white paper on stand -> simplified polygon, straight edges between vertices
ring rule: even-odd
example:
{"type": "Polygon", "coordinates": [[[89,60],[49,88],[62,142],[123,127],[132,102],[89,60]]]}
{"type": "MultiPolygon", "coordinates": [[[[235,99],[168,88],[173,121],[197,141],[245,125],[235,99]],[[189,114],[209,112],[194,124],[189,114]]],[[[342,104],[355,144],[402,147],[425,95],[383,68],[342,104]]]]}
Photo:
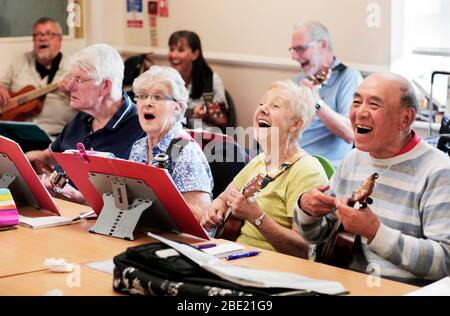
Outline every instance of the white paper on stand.
{"type": "Polygon", "coordinates": [[[347,292],[340,282],[322,280],[303,277],[297,274],[284,272],[273,271],[232,265],[202,251],[198,250],[193,247],[176,242],[149,232],[148,236],[161,242],[175,249],[182,254],[186,256],[206,270],[217,275],[226,280],[231,281],[246,286],[250,286],[264,288],[273,287],[288,288],[298,290],[306,290],[324,294],[337,295],[347,292]]]}

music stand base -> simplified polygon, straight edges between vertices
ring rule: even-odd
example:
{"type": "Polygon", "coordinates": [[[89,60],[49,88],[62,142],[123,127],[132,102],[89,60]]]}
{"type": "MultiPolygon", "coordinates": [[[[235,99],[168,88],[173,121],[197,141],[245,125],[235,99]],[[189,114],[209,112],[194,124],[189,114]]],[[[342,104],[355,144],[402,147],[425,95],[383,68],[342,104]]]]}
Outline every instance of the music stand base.
{"type": "Polygon", "coordinates": [[[152,205],[153,201],[140,198],[135,198],[129,208],[130,209],[123,209],[117,208],[115,204],[114,195],[110,193],[104,193],[103,196],[104,205],[96,222],[90,229],[89,232],[101,234],[129,240],[134,240],[133,233],[140,218],[143,212],[152,205]]]}

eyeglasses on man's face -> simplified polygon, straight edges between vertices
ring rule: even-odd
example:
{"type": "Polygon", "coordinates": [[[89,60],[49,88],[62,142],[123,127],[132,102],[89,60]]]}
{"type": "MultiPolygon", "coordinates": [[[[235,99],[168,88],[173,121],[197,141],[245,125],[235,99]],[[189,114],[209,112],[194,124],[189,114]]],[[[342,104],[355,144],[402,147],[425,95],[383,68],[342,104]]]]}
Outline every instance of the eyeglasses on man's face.
{"type": "Polygon", "coordinates": [[[312,41],[308,43],[308,44],[296,46],[295,47],[291,47],[287,50],[291,53],[295,51],[297,54],[301,54],[305,52],[315,41],[312,41]]]}
{"type": "Polygon", "coordinates": [[[68,75],[68,79],[69,81],[73,81],[77,83],[79,85],[83,84],[84,83],[95,79],[93,78],[88,78],[82,79],[82,78],[78,76],[68,75]]]}
{"type": "Polygon", "coordinates": [[[140,94],[135,94],[135,98],[136,102],[144,102],[149,98],[152,103],[155,103],[160,104],[166,101],[176,101],[176,99],[174,97],[166,95],[159,93],[151,94],[144,93],[140,94]]]}
{"type": "Polygon", "coordinates": [[[39,39],[45,37],[49,38],[47,39],[52,39],[56,36],[60,36],[61,34],[54,32],[46,32],[44,33],[40,32],[36,32],[31,34],[34,39],[39,39]]]}

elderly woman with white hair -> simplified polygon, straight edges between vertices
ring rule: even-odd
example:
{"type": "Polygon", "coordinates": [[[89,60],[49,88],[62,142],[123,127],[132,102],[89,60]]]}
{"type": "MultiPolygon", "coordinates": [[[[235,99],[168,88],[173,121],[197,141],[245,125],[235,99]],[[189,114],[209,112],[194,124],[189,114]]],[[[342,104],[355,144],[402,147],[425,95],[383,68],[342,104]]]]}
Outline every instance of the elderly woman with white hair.
{"type": "Polygon", "coordinates": [[[153,66],[134,80],[133,87],[141,126],[147,136],[134,143],[130,155],[129,160],[150,165],[159,164],[155,158],[158,154],[166,154],[173,139],[183,139],[188,140],[184,146],[173,155],[168,152],[170,158],[167,168],[175,184],[185,199],[191,210],[199,221],[203,219],[211,202],[213,183],[210,167],[199,145],[183,130],[181,122],[187,107],[188,94],[183,80],[178,72],[171,67],[153,66]]]}
{"type": "MultiPolygon", "coordinates": [[[[224,215],[229,210],[236,219],[240,219],[243,225],[238,234],[237,241],[244,244],[305,258],[310,255],[310,246],[300,235],[297,227],[293,220],[293,212],[295,204],[301,194],[318,185],[327,184],[327,177],[321,165],[317,159],[307,154],[298,144],[302,131],[306,129],[311,122],[315,109],[314,105],[315,99],[310,89],[305,87],[299,87],[289,80],[273,82],[268,88],[254,114],[254,137],[264,151],[257,156],[236,176],[223,193],[211,203],[208,216],[202,224],[208,229],[223,224],[224,215]],[[249,197],[251,189],[250,183],[255,184],[252,180],[259,176],[263,181],[255,181],[260,190],[257,194],[249,197]]],[[[225,229],[232,229],[232,226],[225,225],[225,229]]]]}

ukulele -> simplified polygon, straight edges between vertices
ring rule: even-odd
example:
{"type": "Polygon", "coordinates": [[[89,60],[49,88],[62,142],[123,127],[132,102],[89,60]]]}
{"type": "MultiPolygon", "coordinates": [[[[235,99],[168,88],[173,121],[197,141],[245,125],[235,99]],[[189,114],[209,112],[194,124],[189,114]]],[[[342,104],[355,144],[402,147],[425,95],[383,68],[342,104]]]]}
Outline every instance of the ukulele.
{"type": "MultiPolygon", "coordinates": [[[[242,226],[245,222],[245,220],[237,218],[231,213],[231,209],[229,206],[224,216],[224,221],[222,225],[218,229],[215,235],[215,238],[221,238],[233,241],[236,241],[240,234],[242,226]]],[[[263,174],[259,174],[250,181],[244,187],[241,192],[244,197],[247,198],[251,197],[266,186],[262,184],[265,177],[263,174]]]]}
{"type": "Polygon", "coordinates": [[[38,114],[42,111],[43,107],[43,101],[39,98],[45,95],[58,89],[58,83],[54,83],[41,88],[36,88],[30,85],[25,87],[14,93],[10,93],[11,97],[8,102],[4,105],[0,107],[0,120],[11,121],[22,121],[27,119],[38,114]]]}
{"type": "MultiPolygon", "coordinates": [[[[316,261],[343,268],[347,268],[350,264],[353,247],[357,237],[356,235],[345,230],[342,223],[338,220],[332,230],[328,239],[318,252],[318,257],[316,261]]],[[[374,173],[366,179],[353,193],[347,204],[348,206],[353,207],[358,201],[360,209],[366,208],[368,204],[372,204],[372,200],[369,196],[372,194],[376,179],[378,178],[378,173],[374,173]]]]}
{"type": "Polygon", "coordinates": [[[331,67],[321,71],[311,76],[308,76],[307,79],[314,85],[321,85],[328,80],[331,75],[332,71],[331,67]]]}
{"type": "Polygon", "coordinates": [[[63,189],[65,185],[69,182],[69,179],[67,175],[64,171],[62,172],[57,172],[56,170],[49,176],[49,180],[55,190],[55,191],[59,191],[63,189]]]}

